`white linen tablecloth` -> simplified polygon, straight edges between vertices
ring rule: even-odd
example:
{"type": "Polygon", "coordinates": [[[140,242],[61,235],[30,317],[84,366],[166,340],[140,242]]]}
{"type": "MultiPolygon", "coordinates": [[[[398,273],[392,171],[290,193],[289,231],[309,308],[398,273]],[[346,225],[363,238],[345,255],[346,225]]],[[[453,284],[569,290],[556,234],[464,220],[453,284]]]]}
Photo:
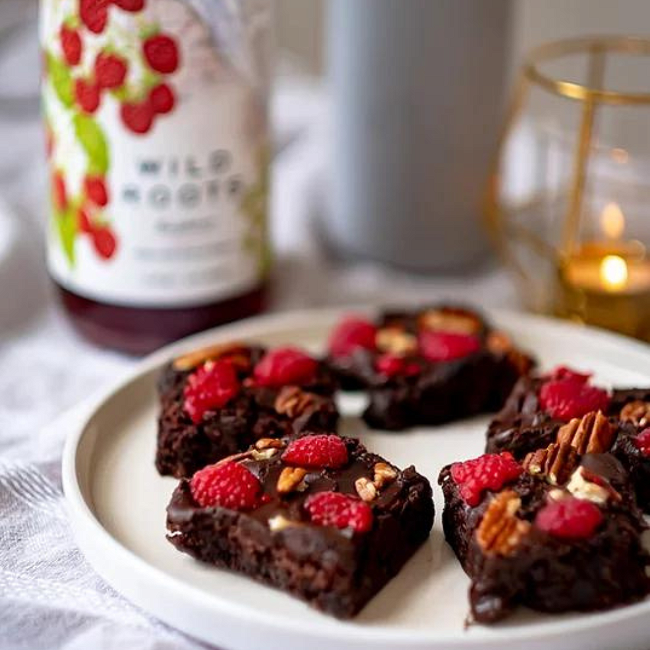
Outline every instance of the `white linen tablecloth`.
{"type": "MultiPolygon", "coordinates": [[[[111,383],[136,362],[133,358],[93,347],[76,337],[59,310],[45,272],[42,231],[45,179],[41,132],[36,111],[0,118],[0,200],[0,458],[0,649],[51,649],[82,650],[196,648],[203,646],[159,623],[121,598],[93,572],[72,540],[60,483],[60,454],[66,430],[82,412],[83,406],[70,413],[65,412],[111,383]]],[[[440,279],[413,276],[367,263],[345,264],[330,260],[319,245],[311,219],[321,211],[325,189],[326,95],[317,83],[284,79],[280,81],[274,102],[275,127],[279,153],[275,160],[272,235],[277,257],[274,285],[273,309],[404,300],[422,301],[445,297],[504,307],[517,305],[514,292],[503,271],[493,269],[475,276],[440,279]]]]}

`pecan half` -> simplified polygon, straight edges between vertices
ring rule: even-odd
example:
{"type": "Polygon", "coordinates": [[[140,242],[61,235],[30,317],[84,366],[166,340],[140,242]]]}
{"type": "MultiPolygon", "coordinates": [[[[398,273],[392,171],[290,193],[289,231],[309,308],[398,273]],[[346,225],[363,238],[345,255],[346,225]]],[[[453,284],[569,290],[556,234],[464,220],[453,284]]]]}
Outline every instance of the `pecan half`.
{"type": "Polygon", "coordinates": [[[319,397],[312,393],[307,392],[296,386],[284,386],[277,395],[274,405],[276,412],[280,414],[286,415],[291,418],[296,418],[313,409],[319,401],[319,397]]]}
{"type": "Polygon", "coordinates": [[[548,482],[553,485],[560,485],[565,483],[570,477],[578,463],[578,455],[575,449],[569,444],[554,443],[543,449],[528,453],[523,462],[523,468],[531,474],[545,477],[548,482]]]}
{"type": "Polygon", "coordinates": [[[513,490],[507,490],[496,495],[490,503],[476,531],[477,541],[483,552],[489,555],[509,555],[516,551],[522,540],[530,530],[532,524],[515,516],[521,505],[521,500],[513,490]]]}
{"type": "Polygon", "coordinates": [[[302,489],[302,482],[304,478],[308,473],[306,469],[298,467],[285,467],[280,474],[276,487],[278,493],[285,494],[302,489]]]}
{"type": "Polygon", "coordinates": [[[413,353],[417,350],[418,345],[417,338],[413,335],[395,327],[387,327],[379,330],[376,335],[375,340],[377,348],[382,352],[386,352],[397,355],[405,355],[413,353]]]}
{"type": "Polygon", "coordinates": [[[620,412],[620,419],[624,422],[629,422],[638,427],[644,427],[650,425],[650,402],[639,400],[635,400],[625,405],[620,412]]]}
{"type": "Polygon", "coordinates": [[[423,329],[450,332],[461,334],[476,334],[482,327],[481,322],[476,316],[459,310],[433,309],[426,311],[419,316],[419,326],[423,329]]]}
{"type": "Polygon", "coordinates": [[[371,502],[376,498],[377,494],[377,489],[374,483],[369,478],[361,477],[355,481],[355,488],[359,496],[363,501],[367,502],[371,502]]]}
{"type": "Polygon", "coordinates": [[[205,347],[185,354],[177,358],[173,362],[173,369],[180,371],[187,371],[195,368],[205,362],[246,350],[247,346],[241,342],[236,341],[232,342],[217,344],[205,347]]]}
{"type": "Polygon", "coordinates": [[[609,450],[613,444],[616,431],[610,424],[608,419],[601,411],[587,413],[581,418],[575,418],[560,428],[557,435],[557,442],[561,444],[568,444],[575,448],[578,454],[593,453],[603,453],[609,450]]]}

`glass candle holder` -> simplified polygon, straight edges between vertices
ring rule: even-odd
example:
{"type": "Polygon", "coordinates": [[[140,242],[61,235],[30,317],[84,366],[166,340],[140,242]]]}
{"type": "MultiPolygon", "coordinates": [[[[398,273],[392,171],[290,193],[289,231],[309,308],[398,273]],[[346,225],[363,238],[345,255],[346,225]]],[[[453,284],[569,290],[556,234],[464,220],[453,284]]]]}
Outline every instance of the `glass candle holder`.
{"type": "Polygon", "coordinates": [[[487,195],[487,218],[493,237],[509,266],[514,270],[525,304],[534,311],[553,314],[650,340],[650,65],[650,40],[632,37],[603,37],[559,41],[535,49],[524,62],[506,121],[487,195]]]}

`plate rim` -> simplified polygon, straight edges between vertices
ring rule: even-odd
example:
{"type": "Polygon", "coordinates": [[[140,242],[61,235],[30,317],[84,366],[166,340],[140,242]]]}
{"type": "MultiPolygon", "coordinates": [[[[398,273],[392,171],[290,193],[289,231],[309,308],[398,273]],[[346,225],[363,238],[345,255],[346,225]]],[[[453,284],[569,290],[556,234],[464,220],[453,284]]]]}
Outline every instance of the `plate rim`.
{"type": "MultiPolygon", "coordinates": [[[[207,597],[202,590],[149,564],[146,560],[125,546],[104,527],[86,500],[77,471],[78,452],[89,425],[103,405],[131,383],[186,350],[206,344],[211,340],[231,337],[236,329],[252,330],[239,337],[252,338],[284,329],[297,329],[317,320],[335,320],[348,313],[367,314],[377,310],[379,306],[366,305],[293,310],[253,317],[197,333],[166,346],[139,361],[133,368],[113,382],[94,399],[66,437],[62,458],[62,483],[75,539],[94,570],[121,594],[131,592],[97,557],[106,557],[101,550],[116,556],[147,580],[171,590],[195,608],[218,613],[250,624],[250,607],[213,595],[207,597]]],[[[310,638],[328,642],[379,643],[403,644],[412,647],[435,644],[460,647],[523,640],[547,640],[555,636],[594,631],[650,614],[650,598],[640,602],[603,612],[586,613],[567,620],[547,621],[503,627],[476,626],[465,632],[397,629],[379,624],[333,625],[328,617],[322,623],[313,621],[308,628],[302,627],[300,619],[277,618],[259,610],[255,611],[256,623],[283,635],[299,635],[302,642],[310,638]]],[[[516,321],[548,327],[560,334],[586,337],[609,347],[624,347],[627,353],[639,356],[639,366],[645,360],[650,368],[650,346],[642,342],[601,329],[583,326],[553,318],[516,311],[479,307],[480,311],[493,321],[516,321]]],[[[139,596],[127,595],[130,601],[164,621],[169,618],[139,596]]],[[[172,621],[173,626],[193,636],[211,642],[215,642],[172,621]]]]}

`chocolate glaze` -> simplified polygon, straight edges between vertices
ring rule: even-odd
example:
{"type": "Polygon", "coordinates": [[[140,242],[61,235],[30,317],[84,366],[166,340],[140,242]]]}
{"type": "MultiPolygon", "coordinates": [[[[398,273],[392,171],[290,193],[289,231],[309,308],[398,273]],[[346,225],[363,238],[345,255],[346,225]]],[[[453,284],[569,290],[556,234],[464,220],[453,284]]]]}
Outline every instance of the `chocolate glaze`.
{"type": "Polygon", "coordinates": [[[369,452],[356,440],[345,438],[350,460],[345,467],[334,470],[315,470],[305,477],[306,489],[280,495],[276,488],[278,478],[285,465],[281,459],[281,449],[273,458],[258,460],[251,458],[240,461],[257,476],[270,500],[260,507],[248,512],[237,512],[220,507],[202,508],[192,498],[188,480],[183,479],[174,492],[167,510],[168,540],[179,549],[202,561],[238,572],[301,598],[317,608],[341,618],[353,616],[394,576],[428,536],[433,523],[434,515],[431,486],[412,466],[397,473],[395,480],[381,489],[370,505],[373,513],[373,527],[368,533],[359,533],[311,524],[303,505],[309,495],[324,491],[335,491],[357,496],[354,483],[360,477],[373,478],[373,465],[386,460],[369,452]],[[279,530],[272,531],[268,521],[279,515],[289,520],[290,525],[279,530]]]}
{"type": "Polygon", "coordinates": [[[348,357],[328,359],[344,390],[368,389],[370,403],[362,418],[372,428],[396,431],[418,425],[432,425],[444,423],[483,412],[495,411],[501,407],[522,372],[527,372],[535,365],[532,358],[519,353],[519,366],[510,354],[488,351],[486,344],[491,328],[482,316],[468,308],[440,305],[413,311],[389,310],[378,317],[377,326],[396,328],[415,335],[420,331],[419,321],[427,310],[440,310],[460,313],[475,320],[478,328],[476,335],[483,345],[479,351],[461,359],[444,362],[431,362],[416,353],[406,357],[409,363],[415,363],[422,369],[419,375],[409,377],[401,376],[388,378],[374,369],[379,352],[359,349],[348,357]]]}
{"type": "MultiPolygon", "coordinates": [[[[471,580],[470,601],[472,618],[479,623],[492,623],[505,617],[519,605],[546,612],[590,611],[607,609],[639,600],[647,595],[650,585],[646,572],[650,559],[641,542],[641,535],[646,528],[635,502],[629,480],[621,464],[610,454],[584,456],[582,464],[609,481],[621,494],[621,499],[610,499],[603,509],[605,520],[590,539],[568,541],[555,537],[533,526],[516,551],[508,556],[485,554],[476,540],[475,532],[494,493],[487,491],[476,508],[468,506],[459,495],[458,488],[451,477],[450,466],[443,469],[439,479],[445,498],[443,525],[446,537],[471,580]]],[[[546,502],[548,493],[553,488],[543,480],[525,473],[503,489],[513,489],[523,501],[517,517],[533,522],[538,511],[546,502]]]]}
{"type": "Polygon", "coordinates": [[[171,362],[162,369],[158,382],[158,391],[160,404],[156,458],[156,467],[161,474],[179,478],[192,475],[197,470],[224,457],[245,449],[256,440],[263,437],[278,437],[308,431],[330,430],[336,427],[338,420],[338,412],[334,401],[333,394],[337,386],[332,374],[325,364],[321,364],[314,382],[301,388],[318,396],[313,409],[294,419],[275,411],[274,404],[279,390],[245,385],[252,369],[265,353],[264,348],[252,346],[245,351],[249,361],[249,368],[240,370],[239,375],[244,384],[242,391],[224,407],[207,414],[200,423],[195,424],[184,409],[184,389],[191,371],[176,370],[171,362]]]}

